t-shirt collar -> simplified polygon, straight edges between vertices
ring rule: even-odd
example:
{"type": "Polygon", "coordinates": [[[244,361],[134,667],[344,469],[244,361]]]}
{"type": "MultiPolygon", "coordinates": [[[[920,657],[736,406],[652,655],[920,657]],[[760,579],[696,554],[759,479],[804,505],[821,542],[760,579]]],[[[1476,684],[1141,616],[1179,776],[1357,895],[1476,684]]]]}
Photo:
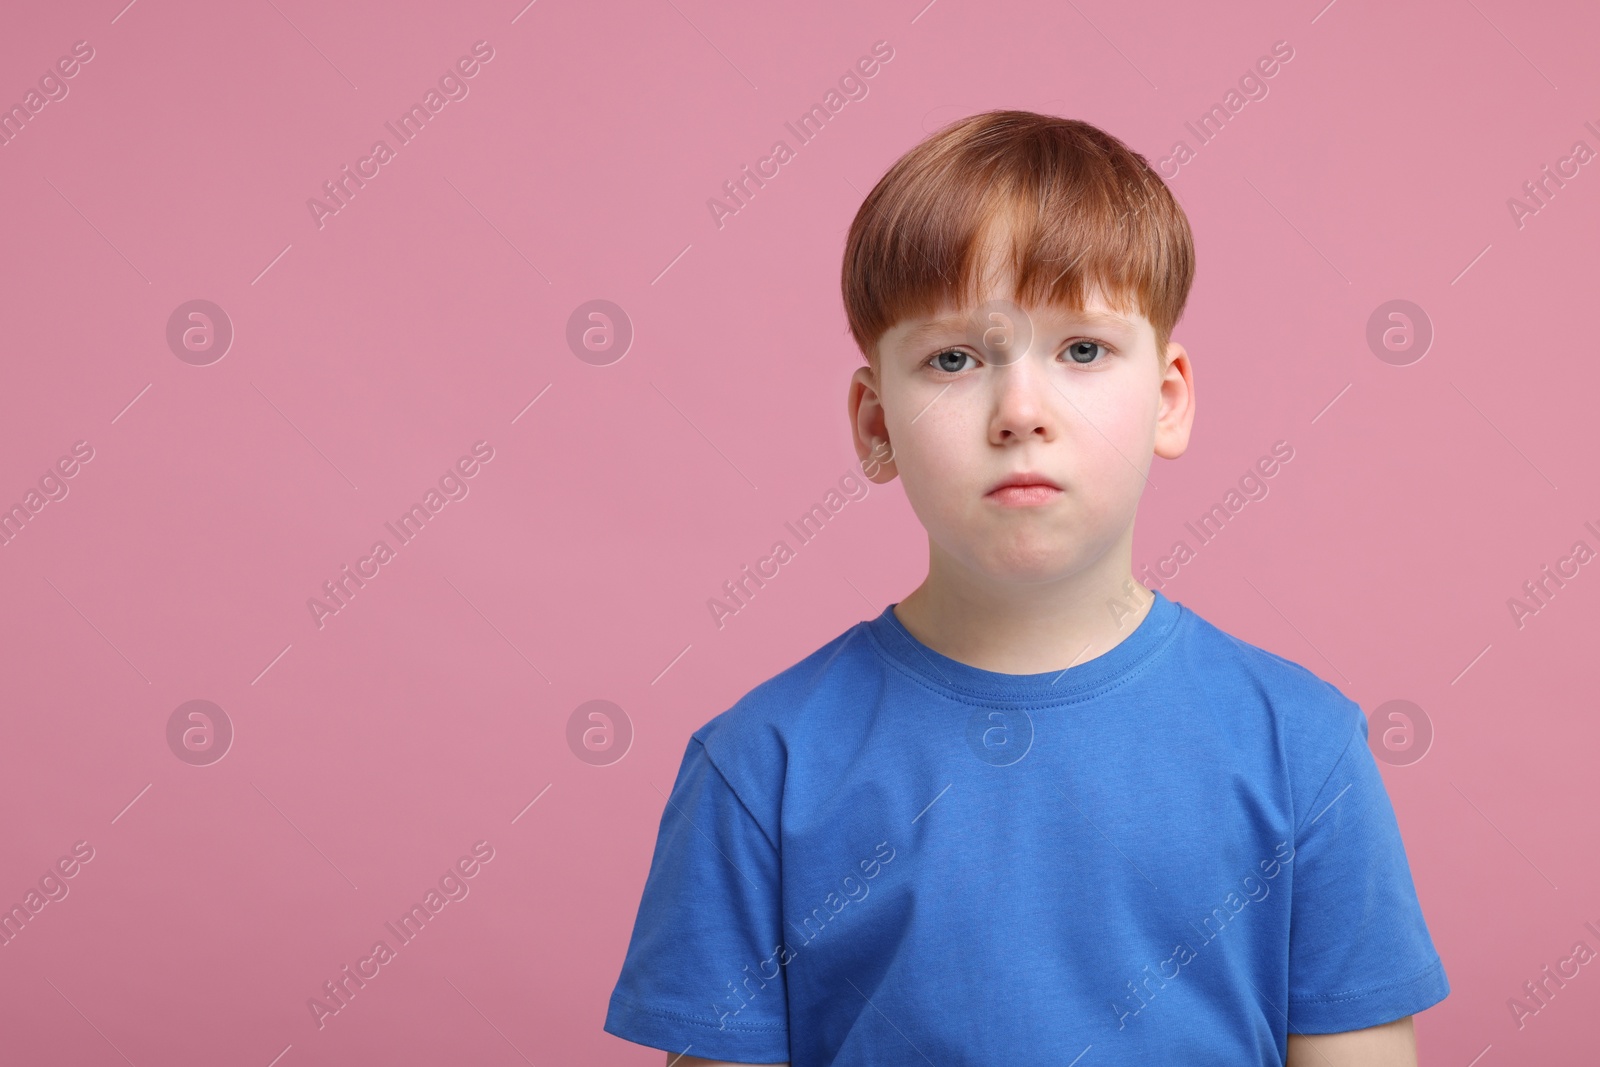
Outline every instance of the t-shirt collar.
{"type": "Polygon", "coordinates": [[[1154,600],[1147,614],[1128,636],[1105,653],[1065,669],[1035,674],[1010,674],[981,669],[940,654],[911,635],[889,605],[878,617],[863,623],[881,655],[932,687],[959,699],[1049,704],[1087,699],[1135,674],[1153,654],[1166,645],[1186,609],[1153,589],[1154,600]]]}

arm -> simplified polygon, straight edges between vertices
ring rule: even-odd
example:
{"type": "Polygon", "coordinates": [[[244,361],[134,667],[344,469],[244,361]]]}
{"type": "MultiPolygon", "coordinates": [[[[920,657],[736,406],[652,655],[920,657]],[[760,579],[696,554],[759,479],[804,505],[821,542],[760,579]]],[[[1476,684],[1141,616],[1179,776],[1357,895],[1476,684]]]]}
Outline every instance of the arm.
{"type": "MultiPolygon", "coordinates": [[[[776,843],[712,761],[701,739],[691,736],[665,809],[622,971],[607,1008],[604,1030],[618,1038],[668,1054],[668,1062],[692,1065],[727,1063],[781,1063],[790,1060],[785,953],[775,946],[783,943],[781,860],[776,843]],[[715,1002],[718,988],[737,989],[729,979],[742,964],[761,985],[744,986],[743,1004],[715,1002]]],[[[752,795],[757,807],[776,822],[773,797],[752,795]]],[[[768,775],[777,789],[782,775],[768,775]]]]}
{"type": "MultiPolygon", "coordinates": [[[[667,1060],[668,1067],[741,1067],[741,1065],[725,1061],[704,1059],[697,1057],[669,1053],[667,1060]]],[[[788,1067],[787,1061],[782,1064],[772,1065],[772,1067],[788,1067]]]]}
{"type": "Polygon", "coordinates": [[[1288,1036],[1286,1067],[1418,1067],[1412,1017],[1408,1015],[1397,1020],[1365,1029],[1339,1033],[1310,1035],[1293,1033],[1288,1036]]]}

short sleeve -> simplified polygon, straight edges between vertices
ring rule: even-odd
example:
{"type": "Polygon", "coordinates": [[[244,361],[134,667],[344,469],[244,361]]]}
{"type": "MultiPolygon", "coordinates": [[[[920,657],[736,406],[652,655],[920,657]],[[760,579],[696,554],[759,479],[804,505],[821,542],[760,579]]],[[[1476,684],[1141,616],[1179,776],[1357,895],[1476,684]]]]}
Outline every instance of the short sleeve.
{"type": "Polygon", "coordinates": [[[1293,868],[1289,962],[1288,1018],[1291,1033],[1337,1033],[1380,1025],[1420,1011],[1446,998],[1450,987],[1422,915],[1394,811],[1368,744],[1366,717],[1360,716],[1347,746],[1297,828],[1293,868]]]}
{"type": "Polygon", "coordinates": [[[630,1041],[680,1054],[747,1063],[779,1063],[789,1060],[787,993],[783,967],[779,851],[710,759],[701,741],[691,738],[664,811],[631,939],[604,1023],[605,1031],[630,1041]]]}

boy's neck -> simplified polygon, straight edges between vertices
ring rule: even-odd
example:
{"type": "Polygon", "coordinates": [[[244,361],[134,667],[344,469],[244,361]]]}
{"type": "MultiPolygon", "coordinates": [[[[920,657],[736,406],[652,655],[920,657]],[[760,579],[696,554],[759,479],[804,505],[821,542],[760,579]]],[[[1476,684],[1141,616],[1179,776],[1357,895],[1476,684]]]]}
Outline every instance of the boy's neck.
{"type": "Polygon", "coordinates": [[[1046,584],[997,586],[978,577],[931,546],[928,578],[894,607],[896,617],[916,639],[943,655],[977,668],[1006,674],[1035,674],[1066,669],[1102,655],[1128,637],[1146,617],[1155,596],[1132,578],[1130,546],[1118,546],[1101,558],[1094,567],[1046,584]]]}

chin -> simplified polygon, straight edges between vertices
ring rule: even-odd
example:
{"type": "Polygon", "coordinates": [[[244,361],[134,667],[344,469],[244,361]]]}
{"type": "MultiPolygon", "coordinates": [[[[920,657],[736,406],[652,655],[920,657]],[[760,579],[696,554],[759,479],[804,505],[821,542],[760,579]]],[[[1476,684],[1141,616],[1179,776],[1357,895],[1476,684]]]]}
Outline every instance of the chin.
{"type": "Polygon", "coordinates": [[[1005,584],[1033,584],[1057,579],[1076,570],[1080,562],[1074,552],[1064,551],[1060,541],[1049,545],[1014,545],[998,553],[992,551],[985,554],[977,568],[995,582],[1005,584]]]}

